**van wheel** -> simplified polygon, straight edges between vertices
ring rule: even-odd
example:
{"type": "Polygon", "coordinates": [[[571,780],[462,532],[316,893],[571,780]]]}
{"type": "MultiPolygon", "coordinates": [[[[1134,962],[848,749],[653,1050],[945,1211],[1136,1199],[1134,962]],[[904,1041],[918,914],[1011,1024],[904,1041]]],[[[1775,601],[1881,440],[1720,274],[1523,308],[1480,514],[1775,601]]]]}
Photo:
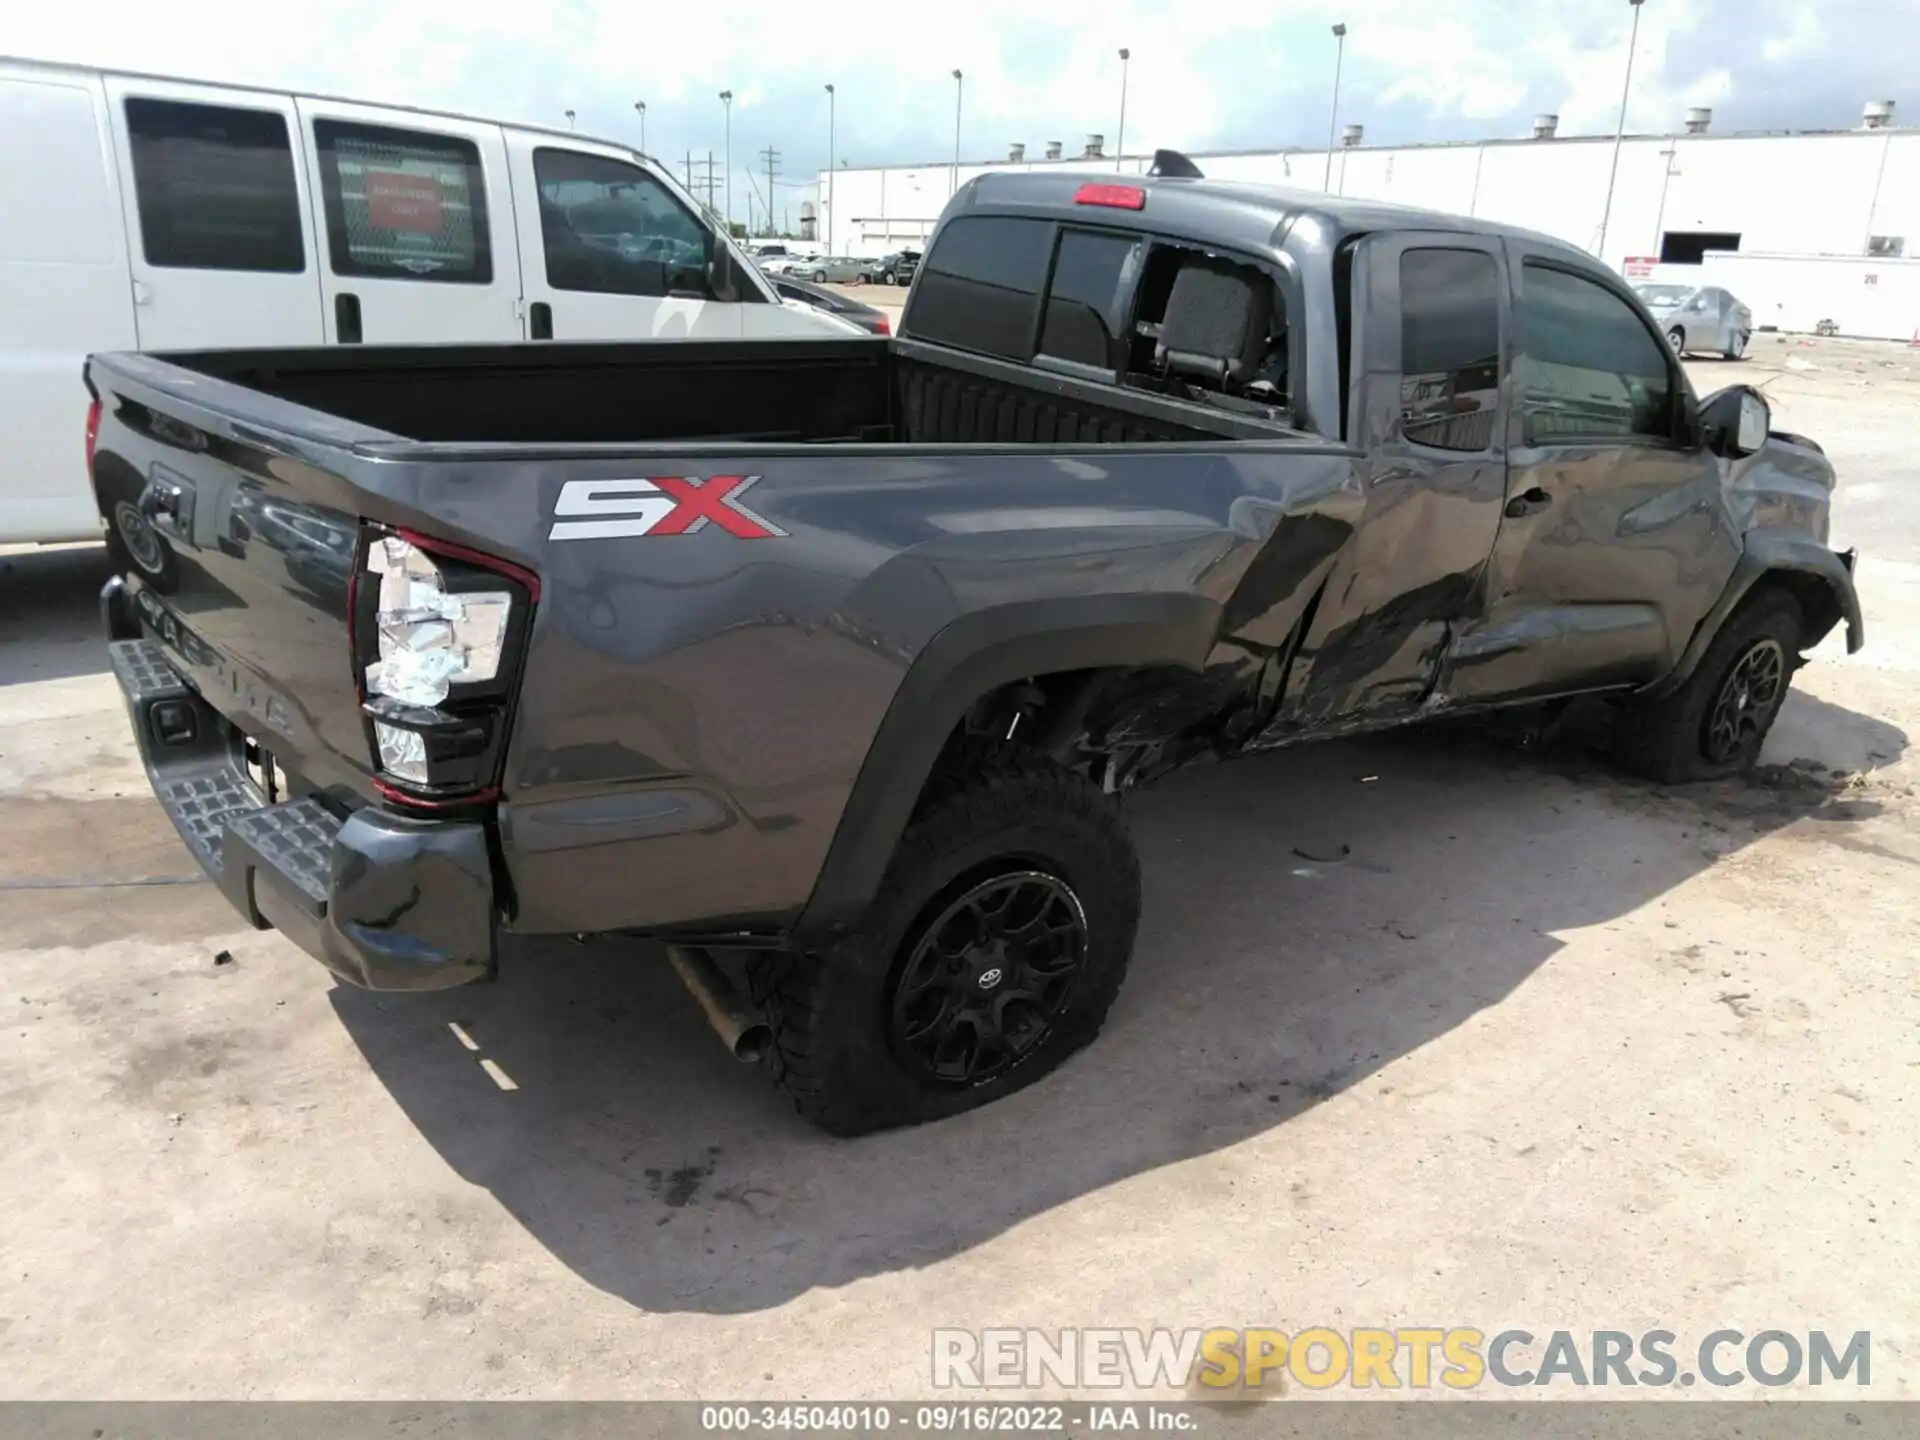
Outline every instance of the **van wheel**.
{"type": "Polygon", "coordinates": [[[101,484],[101,499],[107,519],[106,541],[110,559],[118,573],[139,575],[162,593],[171,593],[177,587],[177,568],[174,555],[165,540],[141,511],[138,502],[141,486],[132,481],[120,484],[109,481],[101,484]]]}
{"type": "Polygon", "coordinates": [[[1613,742],[1614,755],[1627,769],[1663,784],[1719,778],[1751,769],[1785,700],[1798,655],[1803,619],[1797,600],[1785,591],[1769,587],[1743,601],[1727,619],[1688,680],[1677,690],[1659,700],[1627,708],[1618,715],[1613,742]]]}
{"type": "Polygon", "coordinates": [[[848,1136],[953,1116],[1017,1091],[1049,1073],[1096,1035],[1122,982],[1134,942],[1140,902],[1138,857],[1115,804],[1092,784],[1052,765],[1026,764],[979,778],[932,804],[903,836],[876,901],[857,932],[818,954],[757,956],[751,970],[752,992],[774,1028],[774,1077],[805,1118],[831,1133],[848,1136]]]}

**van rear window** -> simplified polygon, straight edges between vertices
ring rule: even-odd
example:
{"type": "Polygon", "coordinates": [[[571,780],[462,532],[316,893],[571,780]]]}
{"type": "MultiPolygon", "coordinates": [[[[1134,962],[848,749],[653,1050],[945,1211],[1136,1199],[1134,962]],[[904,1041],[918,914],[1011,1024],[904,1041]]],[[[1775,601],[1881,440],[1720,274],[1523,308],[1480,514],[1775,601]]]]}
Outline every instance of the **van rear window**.
{"type": "Polygon", "coordinates": [[[484,173],[476,145],[457,137],[315,119],[313,129],[319,156],[332,271],[337,275],[450,283],[489,283],[492,277],[484,173]]]}
{"type": "Polygon", "coordinates": [[[169,268],[298,273],[305,268],[303,225],[286,120],[277,112],[129,96],[125,103],[143,251],[150,266],[169,268]]]}

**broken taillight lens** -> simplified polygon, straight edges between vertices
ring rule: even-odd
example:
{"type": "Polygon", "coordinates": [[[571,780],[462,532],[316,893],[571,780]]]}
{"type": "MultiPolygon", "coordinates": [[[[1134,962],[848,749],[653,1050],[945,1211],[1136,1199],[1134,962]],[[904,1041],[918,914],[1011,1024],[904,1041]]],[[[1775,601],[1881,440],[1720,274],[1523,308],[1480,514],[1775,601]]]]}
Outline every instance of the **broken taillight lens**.
{"type": "Polygon", "coordinates": [[[458,803],[486,797],[496,776],[516,664],[538,592],[538,582],[529,572],[489,556],[407,531],[380,531],[370,535],[356,571],[350,604],[356,668],[377,785],[390,798],[412,805],[458,803]]]}

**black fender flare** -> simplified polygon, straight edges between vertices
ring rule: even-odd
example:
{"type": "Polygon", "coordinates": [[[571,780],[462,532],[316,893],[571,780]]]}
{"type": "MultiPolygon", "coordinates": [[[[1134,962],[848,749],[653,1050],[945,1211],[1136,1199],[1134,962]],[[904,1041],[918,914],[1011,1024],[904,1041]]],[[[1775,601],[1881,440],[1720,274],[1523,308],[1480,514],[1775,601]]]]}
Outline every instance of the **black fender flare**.
{"type": "Polygon", "coordinates": [[[1007,604],[961,616],[937,632],[911,664],[884,717],[851,790],[810,899],[793,930],[795,942],[810,949],[854,926],[878,893],[890,860],[943,746],[970,706],[996,689],[1031,676],[1092,669],[1170,665],[1200,671],[1217,635],[1221,611],[1217,602],[1194,594],[1126,594],[1059,598],[1007,604]]]}
{"type": "MultiPolygon", "coordinates": [[[[1746,534],[1743,551],[1722,594],[1697,627],[1676,668],[1646,692],[1653,699],[1674,692],[1688,680],[1730,614],[1758,584],[1771,575],[1809,576],[1826,585],[1846,626],[1848,654],[1856,652],[1864,645],[1864,625],[1853,576],[1857,551],[1836,552],[1812,536],[1792,531],[1758,530],[1746,534]]],[[[1831,627],[1827,626],[1803,638],[1806,648],[1820,642],[1831,627]]]]}

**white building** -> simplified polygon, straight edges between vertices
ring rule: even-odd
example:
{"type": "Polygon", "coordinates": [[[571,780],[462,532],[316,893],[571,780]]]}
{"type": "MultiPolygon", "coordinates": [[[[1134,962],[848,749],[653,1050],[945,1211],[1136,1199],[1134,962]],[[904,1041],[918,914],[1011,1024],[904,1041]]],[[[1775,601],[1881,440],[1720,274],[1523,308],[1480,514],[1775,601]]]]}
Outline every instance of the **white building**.
{"type": "MultiPolygon", "coordinates": [[[[1807,332],[1830,319],[1843,334],[1908,340],[1920,335],[1920,129],[1893,127],[1891,102],[1873,102],[1856,131],[1715,134],[1708,111],[1692,111],[1682,134],[1628,136],[1620,146],[1610,215],[1605,206],[1615,149],[1613,137],[1558,137],[1556,116],[1540,116],[1532,139],[1367,147],[1358,126],[1348,126],[1348,144],[1329,157],[1325,151],[1193,153],[1209,178],[1241,180],[1358,196],[1492,219],[1551,234],[1592,251],[1626,273],[1725,285],[1752,307],[1758,325],[1807,332]]],[[[1142,172],[1151,158],[1103,156],[1101,136],[1090,136],[1076,157],[1031,159],[1016,145],[1005,162],[842,170],[820,178],[820,234],[832,252],[872,256],[923,242],[958,183],[988,172],[1010,170],[1142,172]]]]}

